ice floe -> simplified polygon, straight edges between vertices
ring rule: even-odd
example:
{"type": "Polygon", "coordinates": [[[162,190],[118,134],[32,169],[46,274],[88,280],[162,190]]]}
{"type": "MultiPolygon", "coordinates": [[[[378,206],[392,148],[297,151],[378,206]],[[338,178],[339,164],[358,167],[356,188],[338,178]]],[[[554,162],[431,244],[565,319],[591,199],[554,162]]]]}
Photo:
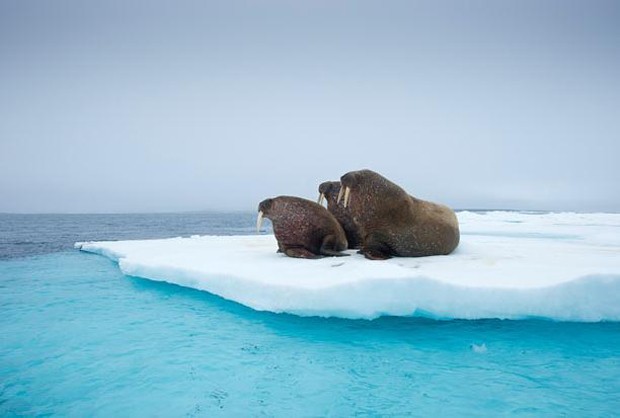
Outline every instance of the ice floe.
{"type": "Polygon", "coordinates": [[[372,319],[383,315],[418,316],[447,319],[507,318],[511,319],[538,318],[567,321],[620,321],[620,214],[593,214],[559,213],[541,214],[510,212],[458,212],[462,242],[452,255],[417,258],[395,258],[383,261],[370,261],[350,250],[351,257],[326,258],[315,260],[295,259],[276,253],[276,241],[272,235],[240,236],[196,236],[170,239],[76,243],[76,248],[105,256],[117,261],[124,274],[200,289],[258,310],[297,315],[372,319]]]}

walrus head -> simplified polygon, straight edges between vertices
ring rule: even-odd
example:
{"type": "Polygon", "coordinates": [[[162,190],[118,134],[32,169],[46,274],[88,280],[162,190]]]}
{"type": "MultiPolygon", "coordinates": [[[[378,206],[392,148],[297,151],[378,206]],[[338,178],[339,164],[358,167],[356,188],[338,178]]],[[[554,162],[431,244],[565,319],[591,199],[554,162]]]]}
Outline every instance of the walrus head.
{"type": "Polygon", "coordinates": [[[256,224],[257,232],[260,231],[262,224],[263,218],[265,217],[269,218],[274,201],[271,197],[260,202],[258,208],[258,215],[256,224]]]}
{"type": "Polygon", "coordinates": [[[326,198],[328,202],[331,201],[335,201],[338,194],[341,189],[340,182],[336,181],[327,181],[320,184],[318,189],[319,193],[319,197],[317,203],[322,204],[326,198]]]}
{"type": "Polygon", "coordinates": [[[344,196],[343,206],[346,208],[350,203],[351,193],[366,193],[371,192],[373,188],[372,185],[386,179],[372,170],[364,169],[363,170],[353,171],[347,173],[342,176],[340,180],[341,187],[337,199],[338,204],[344,196]]]}
{"type": "Polygon", "coordinates": [[[383,200],[393,195],[401,195],[408,196],[406,192],[397,185],[381,175],[371,170],[363,169],[364,170],[353,171],[346,173],[340,178],[341,189],[337,198],[338,204],[342,199],[344,208],[351,206],[351,199],[355,198],[358,209],[366,207],[374,202],[383,200]]]}

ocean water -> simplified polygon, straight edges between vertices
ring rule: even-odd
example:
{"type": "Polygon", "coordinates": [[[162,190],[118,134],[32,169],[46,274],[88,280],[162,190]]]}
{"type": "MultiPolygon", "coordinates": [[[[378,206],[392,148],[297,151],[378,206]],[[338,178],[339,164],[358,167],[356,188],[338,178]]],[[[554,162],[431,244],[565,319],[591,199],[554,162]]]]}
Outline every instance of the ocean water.
{"type": "Polygon", "coordinates": [[[155,238],[201,234],[246,234],[254,232],[254,213],[213,214],[208,213],[151,215],[0,215],[0,417],[26,416],[97,417],[233,417],[274,416],[278,417],[421,416],[570,416],[615,417],[620,409],[620,323],[564,323],[545,321],[444,321],[388,317],[371,321],[311,318],[257,312],[207,293],[122,275],[113,261],[72,249],[74,241],[155,238]]]}

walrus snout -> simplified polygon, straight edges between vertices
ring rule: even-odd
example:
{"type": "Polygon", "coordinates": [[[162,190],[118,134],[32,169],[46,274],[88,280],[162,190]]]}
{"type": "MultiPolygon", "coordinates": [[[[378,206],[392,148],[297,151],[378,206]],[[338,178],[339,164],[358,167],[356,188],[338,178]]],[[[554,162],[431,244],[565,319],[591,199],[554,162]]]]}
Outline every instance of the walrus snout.
{"type": "Polygon", "coordinates": [[[264,214],[268,213],[271,208],[273,204],[273,199],[271,198],[269,198],[264,200],[259,203],[258,210],[259,212],[263,212],[264,214]]]}
{"type": "Polygon", "coordinates": [[[256,225],[257,232],[259,232],[262,225],[263,219],[263,218],[266,214],[268,215],[273,203],[273,199],[269,198],[264,200],[259,203],[258,210],[258,214],[257,218],[256,225]]]}
{"type": "Polygon", "coordinates": [[[351,189],[359,190],[360,184],[365,184],[365,180],[369,177],[377,176],[382,177],[377,173],[368,169],[361,169],[363,170],[351,171],[341,176],[340,180],[341,188],[338,196],[337,203],[344,197],[343,205],[345,209],[350,203],[351,193],[351,189]]]}
{"type": "Polygon", "coordinates": [[[356,174],[355,172],[349,172],[341,176],[340,181],[341,185],[345,187],[349,187],[355,182],[356,174]]]}
{"type": "Polygon", "coordinates": [[[329,181],[324,181],[326,182],[321,183],[318,188],[319,193],[324,194],[330,193],[333,187],[333,182],[329,181]]]}
{"type": "Polygon", "coordinates": [[[335,193],[335,189],[337,186],[340,190],[340,183],[337,181],[327,181],[320,184],[318,188],[319,193],[319,197],[317,201],[321,206],[327,195],[333,199],[333,194],[335,193]]]}
{"type": "Polygon", "coordinates": [[[371,170],[367,169],[360,169],[362,170],[350,171],[341,176],[340,181],[341,184],[346,187],[347,186],[351,187],[356,184],[360,182],[364,182],[365,179],[370,176],[379,176],[379,174],[371,170]]]}
{"type": "Polygon", "coordinates": [[[338,204],[344,196],[343,207],[345,208],[349,205],[350,201],[351,193],[351,188],[357,183],[357,179],[358,175],[361,171],[355,171],[353,172],[349,172],[343,175],[340,180],[341,187],[337,199],[338,204]]]}

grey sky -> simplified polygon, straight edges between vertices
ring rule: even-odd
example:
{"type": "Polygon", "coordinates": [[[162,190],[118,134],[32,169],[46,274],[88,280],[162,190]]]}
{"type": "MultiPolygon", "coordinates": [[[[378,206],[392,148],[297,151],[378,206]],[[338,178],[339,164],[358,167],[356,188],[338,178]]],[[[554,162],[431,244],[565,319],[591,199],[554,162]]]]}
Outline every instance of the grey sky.
{"type": "Polygon", "coordinates": [[[418,197],[438,201],[456,208],[500,208],[604,211],[620,211],[620,1],[309,1],[134,1],[68,1],[0,0],[0,212],[118,212],[220,209],[255,209],[261,199],[286,193],[316,199],[316,185],[355,169],[370,168],[380,172],[418,197]]]}

